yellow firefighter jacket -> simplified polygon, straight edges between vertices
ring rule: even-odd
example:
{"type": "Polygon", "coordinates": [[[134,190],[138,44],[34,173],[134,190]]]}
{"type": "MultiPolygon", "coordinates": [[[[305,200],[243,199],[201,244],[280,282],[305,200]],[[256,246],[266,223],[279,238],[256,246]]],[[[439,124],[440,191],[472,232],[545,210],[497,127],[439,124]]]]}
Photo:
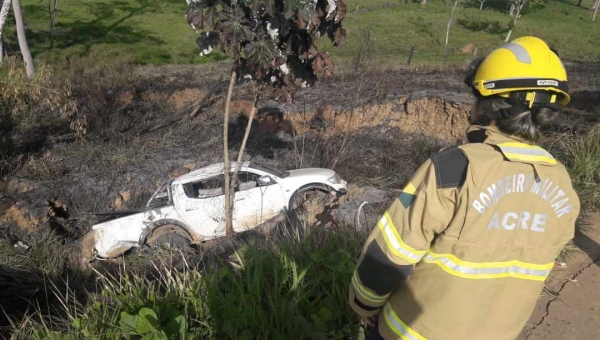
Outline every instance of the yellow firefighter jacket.
{"type": "Polygon", "coordinates": [[[553,156],[543,149],[506,135],[493,127],[471,126],[468,131],[470,143],[442,150],[421,166],[369,235],[350,284],[349,302],[353,310],[362,316],[377,316],[379,330],[385,339],[478,340],[507,340],[516,338],[531,314],[556,257],[568,241],[573,238],[575,221],[580,209],[578,197],[574,191],[567,171],[553,156]]]}

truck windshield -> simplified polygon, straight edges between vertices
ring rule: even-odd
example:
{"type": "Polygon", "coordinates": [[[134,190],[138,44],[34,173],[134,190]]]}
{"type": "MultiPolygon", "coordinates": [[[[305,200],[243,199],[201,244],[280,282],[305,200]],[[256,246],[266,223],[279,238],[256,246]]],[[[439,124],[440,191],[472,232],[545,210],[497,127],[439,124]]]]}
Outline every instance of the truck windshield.
{"type": "Polygon", "coordinates": [[[147,208],[156,208],[164,206],[169,204],[170,202],[169,197],[168,186],[171,184],[168,182],[166,183],[165,183],[155,192],[153,196],[147,204],[147,208]]]}
{"type": "Polygon", "coordinates": [[[259,170],[278,177],[280,178],[284,178],[288,176],[290,172],[284,172],[267,167],[254,163],[250,163],[248,167],[259,170]]]}

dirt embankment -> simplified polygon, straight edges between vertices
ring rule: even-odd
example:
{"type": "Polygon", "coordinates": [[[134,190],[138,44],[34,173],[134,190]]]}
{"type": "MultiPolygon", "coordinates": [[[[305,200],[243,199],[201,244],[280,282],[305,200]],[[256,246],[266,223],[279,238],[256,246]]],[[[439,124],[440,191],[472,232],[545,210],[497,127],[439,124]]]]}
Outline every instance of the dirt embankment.
{"type": "MultiPolygon", "coordinates": [[[[224,96],[222,92],[215,95],[191,118],[195,104],[209,93],[218,75],[226,70],[215,67],[205,69],[172,67],[135,69],[130,76],[81,95],[81,109],[88,117],[88,139],[83,143],[49,134],[44,137],[37,151],[31,152],[19,160],[17,169],[1,181],[0,214],[9,223],[28,230],[33,230],[52,221],[66,229],[76,226],[77,232],[85,230],[94,219],[87,214],[97,211],[139,208],[161,182],[220,160],[221,150],[222,113],[224,108],[224,96]]],[[[371,186],[383,189],[400,189],[418,166],[432,153],[447,145],[463,142],[472,100],[471,95],[461,82],[462,70],[402,70],[389,72],[379,71],[341,74],[312,88],[299,91],[293,103],[279,103],[268,100],[263,101],[248,146],[247,158],[267,165],[281,168],[314,167],[334,168],[346,179],[360,186],[371,186]]],[[[240,86],[232,106],[230,144],[234,149],[238,147],[251,105],[251,86],[240,86]]],[[[597,119],[599,93],[582,89],[573,96],[571,121],[589,122],[597,119]]]]}
{"type": "MultiPolygon", "coordinates": [[[[194,104],[205,97],[210,88],[210,83],[192,84],[190,88],[180,85],[170,88],[154,79],[148,84],[138,79],[128,86],[108,88],[96,98],[102,110],[89,120],[89,140],[83,143],[47,139],[40,155],[34,155],[15,172],[2,181],[5,188],[0,203],[0,214],[8,222],[30,231],[53,220],[56,225],[65,223],[64,214],[57,218],[53,206],[58,204],[79,221],[94,221],[88,214],[97,211],[139,208],[161,182],[220,160],[221,113],[224,106],[223,92],[215,94],[195,117],[188,116],[195,109],[194,104]]],[[[318,87],[300,92],[294,103],[284,104],[267,101],[262,103],[249,144],[248,158],[273,166],[284,168],[315,166],[333,167],[349,180],[354,181],[376,173],[384,181],[393,175],[400,178],[393,183],[386,182],[387,187],[400,187],[405,179],[427,155],[414,157],[414,143],[423,144],[423,136],[435,136],[433,148],[424,148],[425,153],[433,152],[443,144],[460,142],[466,127],[471,98],[463,93],[449,93],[438,90],[400,93],[394,90],[394,79],[382,77],[364,81],[362,87],[378,90],[359,90],[350,79],[344,83],[347,91],[358,93],[357,100],[349,100],[327,81],[318,87]]],[[[232,104],[232,124],[230,128],[230,140],[234,148],[239,145],[251,103],[245,99],[246,87],[240,87],[241,94],[232,104]]],[[[416,78],[420,83],[429,77],[440,78],[439,73],[416,78]]],[[[149,77],[145,72],[140,77],[149,77]]]]}

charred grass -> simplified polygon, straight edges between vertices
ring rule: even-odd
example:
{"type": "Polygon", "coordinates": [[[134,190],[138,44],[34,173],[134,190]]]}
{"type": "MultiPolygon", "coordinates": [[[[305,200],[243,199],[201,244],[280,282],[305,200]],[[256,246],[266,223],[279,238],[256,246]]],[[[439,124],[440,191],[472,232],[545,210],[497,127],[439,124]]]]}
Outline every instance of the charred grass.
{"type": "MultiPolygon", "coordinates": [[[[364,233],[342,225],[329,230],[307,230],[289,222],[281,224],[275,233],[242,237],[205,252],[192,252],[183,255],[166,250],[143,251],[126,257],[120,264],[101,263],[94,272],[82,271],[70,259],[77,239],[89,230],[94,218],[89,213],[113,208],[115,197],[124,190],[130,190],[134,199],[124,203],[124,208],[139,208],[159,183],[189,164],[196,168],[221,160],[222,103],[205,109],[194,119],[185,115],[190,111],[189,104],[202,96],[194,95],[178,105],[170,99],[181,89],[205,89],[227,69],[222,64],[201,68],[175,66],[132,68],[128,66],[75,68],[37,85],[52,88],[66,78],[72,85],[65,95],[76,102],[76,115],[39,104],[22,90],[21,111],[3,110],[2,176],[23,178],[34,182],[33,191],[0,192],[0,210],[3,202],[51,200],[63,201],[69,208],[69,218],[50,222],[29,233],[7,222],[0,227],[0,303],[9,319],[3,319],[4,335],[15,339],[122,339],[157,333],[157,338],[244,339],[343,339],[355,334],[358,328],[357,320],[347,307],[347,289],[355,258],[364,240],[364,233]],[[85,135],[78,134],[72,122],[84,124],[85,135]]],[[[325,126],[317,124],[292,142],[266,135],[252,135],[249,141],[247,159],[282,168],[311,167],[335,168],[347,181],[386,189],[401,189],[418,166],[434,152],[453,143],[423,133],[405,133],[398,128],[371,126],[332,136],[325,126]]],[[[281,105],[286,111],[311,112],[321,105],[334,104],[351,112],[351,109],[422,90],[439,94],[461,93],[460,70],[432,66],[429,70],[396,69],[385,73],[385,70],[363,69],[361,72],[340,71],[331,82],[323,82],[318,89],[300,93],[295,104],[281,105]],[[344,99],[344,93],[354,94],[344,99]]],[[[600,138],[598,128],[597,93],[575,102],[564,123],[554,129],[544,144],[568,167],[586,209],[598,208],[600,138]]],[[[41,90],[39,103],[52,102],[53,92],[41,90]]],[[[241,86],[237,100],[248,100],[250,89],[241,86]]],[[[590,71],[583,67],[578,79],[588,79],[591,88],[598,82],[580,75],[590,71]]],[[[14,107],[14,97],[9,98],[4,107],[14,107]]],[[[17,88],[19,84],[4,84],[2,89],[17,88]]],[[[236,137],[233,133],[231,142],[236,149],[236,137]]]]}

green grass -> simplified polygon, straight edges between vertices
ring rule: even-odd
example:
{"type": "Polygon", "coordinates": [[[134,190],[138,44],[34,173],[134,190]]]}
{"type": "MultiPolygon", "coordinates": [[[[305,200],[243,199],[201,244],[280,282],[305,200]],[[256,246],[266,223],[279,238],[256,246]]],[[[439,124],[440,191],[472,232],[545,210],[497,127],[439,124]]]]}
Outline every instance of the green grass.
{"type": "MultiPolygon", "coordinates": [[[[109,1],[104,0],[68,1],[59,1],[54,49],[50,49],[48,1],[26,0],[22,2],[24,19],[26,24],[28,40],[34,56],[44,58],[52,62],[64,61],[68,58],[92,55],[99,60],[107,61],[125,59],[141,64],[185,64],[209,62],[225,58],[222,54],[216,53],[206,58],[200,58],[195,44],[196,34],[186,23],[185,16],[187,6],[184,0],[131,0],[109,1]]],[[[14,33],[8,36],[9,43],[13,51],[18,50],[14,33]]]]}
{"type": "Polygon", "coordinates": [[[600,129],[595,129],[591,130],[585,135],[567,143],[565,147],[566,156],[566,160],[565,164],[568,168],[576,189],[585,208],[592,209],[596,209],[600,208],[600,129]]]}
{"type": "Polygon", "coordinates": [[[600,129],[597,127],[593,127],[579,134],[559,134],[552,136],[544,142],[542,142],[542,146],[546,148],[557,157],[566,167],[569,173],[571,180],[580,200],[583,214],[600,209],[600,129]]]}
{"type": "MultiPolygon", "coordinates": [[[[396,62],[405,63],[411,47],[415,45],[417,49],[413,62],[441,62],[444,58],[446,25],[449,17],[451,1],[446,5],[443,1],[430,0],[424,7],[417,3],[405,5],[404,1],[374,0],[364,1],[348,0],[349,14],[345,22],[348,32],[347,44],[333,53],[344,59],[353,58],[361,46],[362,31],[370,31],[371,55],[376,62],[396,62]],[[357,4],[363,5],[359,11],[353,11],[357,4]]],[[[575,6],[576,0],[550,1],[545,7],[523,14],[512,34],[512,38],[524,35],[537,35],[558,49],[562,56],[571,59],[598,59],[600,52],[600,23],[591,21],[591,13],[587,8],[575,6]]],[[[471,58],[472,54],[461,54],[460,49],[472,42],[478,49],[478,55],[488,52],[503,42],[511,19],[507,14],[509,8],[504,8],[506,1],[487,0],[481,13],[478,8],[459,7],[455,14],[449,37],[449,48],[455,49],[449,57],[450,61],[465,61],[471,58]]]]}
{"type": "MultiPolygon", "coordinates": [[[[106,62],[126,60],[141,64],[193,64],[222,60],[227,57],[219,52],[200,58],[195,42],[196,35],[185,23],[186,3],[182,0],[122,0],[118,1],[98,0],[75,2],[59,2],[55,47],[51,51],[49,40],[49,16],[47,10],[47,2],[38,0],[24,0],[22,5],[30,44],[35,57],[55,63],[70,59],[91,56],[94,60],[106,62]]],[[[346,44],[335,49],[325,36],[318,43],[320,49],[331,51],[338,62],[350,62],[355,59],[359,50],[368,47],[368,59],[376,63],[405,64],[412,45],[416,47],[413,63],[441,63],[445,56],[445,32],[450,9],[450,1],[430,0],[424,7],[417,3],[406,4],[399,0],[347,0],[348,14],[344,22],[348,34],[346,44]],[[371,34],[367,42],[364,35],[368,30],[371,34]]],[[[585,60],[598,58],[600,54],[600,22],[591,22],[591,11],[586,7],[576,7],[577,0],[548,1],[544,7],[526,12],[518,22],[512,36],[537,35],[556,47],[565,58],[585,60]]],[[[459,6],[450,32],[449,46],[452,50],[448,60],[453,63],[463,63],[471,59],[473,54],[462,54],[459,49],[472,42],[481,55],[502,43],[508,29],[511,18],[507,14],[506,1],[488,0],[481,13],[478,8],[459,6]]],[[[11,52],[18,53],[14,30],[10,24],[7,38],[11,52]]]]}
{"type": "Polygon", "coordinates": [[[100,292],[95,295],[91,294],[87,303],[74,298],[75,292],[55,291],[59,305],[63,305],[63,313],[51,315],[33,315],[23,321],[20,330],[14,329],[13,338],[60,339],[137,339],[142,335],[155,334],[155,339],[174,339],[176,334],[183,339],[350,339],[358,330],[358,318],[350,309],[347,302],[349,284],[357,256],[365,237],[364,233],[357,233],[350,228],[342,228],[335,231],[287,232],[285,236],[252,239],[237,244],[225,254],[205,254],[200,262],[186,262],[178,272],[171,262],[173,253],[165,252],[152,254],[151,272],[140,268],[140,258],[130,257],[117,274],[99,274],[98,285],[100,292]]]}

